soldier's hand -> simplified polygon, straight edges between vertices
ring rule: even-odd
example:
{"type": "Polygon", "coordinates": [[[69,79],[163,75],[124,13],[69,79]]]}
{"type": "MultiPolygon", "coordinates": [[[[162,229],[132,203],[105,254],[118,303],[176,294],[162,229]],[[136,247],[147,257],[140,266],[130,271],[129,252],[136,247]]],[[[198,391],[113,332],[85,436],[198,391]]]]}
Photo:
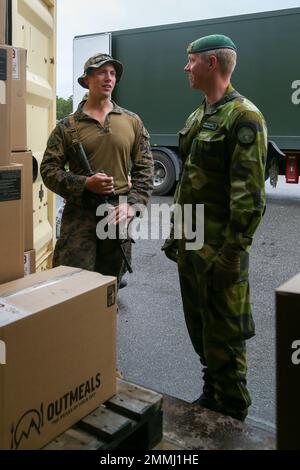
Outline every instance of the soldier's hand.
{"type": "Polygon", "coordinates": [[[223,249],[220,254],[218,254],[214,261],[213,270],[213,286],[215,290],[220,290],[224,288],[228,288],[238,281],[240,274],[240,258],[239,251],[233,250],[227,247],[228,248],[223,249]]]}
{"type": "Polygon", "coordinates": [[[128,175],[128,189],[131,189],[132,186],[131,177],[132,176],[128,175]]]}
{"type": "Polygon", "coordinates": [[[128,225],[131,222],[135,215],[134,209],[133,208],[130,204],[126,203],[122,203],[115,207],[114,208],[109,215],[107,219],[108,224],[112,224],[117,225],[126,221],[128,225]]]}
{"type": "Polygon", "coordinates": [[[85,187],[90,191],[97,194],[103,195],[107,195],[113,193],[114,189],[114,182],[113,177],[108,176],[104,173],[97,173],[89,177],[87,177],[85,187]]]}

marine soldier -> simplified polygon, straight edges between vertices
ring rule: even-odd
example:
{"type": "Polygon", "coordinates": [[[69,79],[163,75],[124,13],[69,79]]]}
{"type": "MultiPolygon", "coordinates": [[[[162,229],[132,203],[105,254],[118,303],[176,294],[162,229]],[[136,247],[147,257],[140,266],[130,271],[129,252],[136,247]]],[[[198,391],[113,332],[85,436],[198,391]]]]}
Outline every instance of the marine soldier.
{"type": "MultiPolygon", "coordinates": [[[[115,207],[109,218],[117,226],[122,222],[131,220],[134,215],[133,204],[146,204],[151,193],[153,185],[153,162],[148,133],[139,117],[135,114],[117,105],[111,98],[115,85],[121,78],[123,71],[122,63],[114,59],[110,55],[99,53],[88,59],[84,66],[84,73],[77,79],[80,85],[89,90],[88,97],[80,103],[76,112],[60,121],[50,135],[41,166],[41,175],[46,186],[67,201],[63,212],[60,237],[56,244],[53,261],[54,267],[62,264],[99,272],[103,274],[117,276],[119,283],[126,268],[122,254],[116,239],[97,239],[96,228],[99,219],[96,215],[96,209],[99,204],[108,202],[115,207]],[[127,202],[120,203],[119,196],[127,196],[127,202]],[[86,159],[91,170],[87,175],[86,159]],[[127,178],[130,170],[131,184],[127,178]]],[[[130,240],[122,245],[125,253],[130,254],[130,240]]]]}
{"type": "Polygon", "coordinates": [[[260,222],[265,206],[264,176],[267,147],[267,131],[263,116],[254,104],[234,90],[230,81],[236,62],[236,47],[231,39],[223,35],[210,35],[196,40],[188,46],[188,62],[184,69],[188,74],[191,88],[204,92],[204,101],[190,116],[180,134],[180,153],[184,162],[174,200],[182,207],[186,204],[204,204],[204,243],[202,248],[197,250],[187,250],[185,237],[177,241],[170,238],[162,248],[171,259],[177,259],[184,313],[190,338],[203,366],[204,391],[196,402],[200,405],[241,420],[245,419],[251,400],[246,385],[246,375],[247,369],[245,341],[255,335],[250,303],[248,271],[250,250],[254,234],[260,222]]]}

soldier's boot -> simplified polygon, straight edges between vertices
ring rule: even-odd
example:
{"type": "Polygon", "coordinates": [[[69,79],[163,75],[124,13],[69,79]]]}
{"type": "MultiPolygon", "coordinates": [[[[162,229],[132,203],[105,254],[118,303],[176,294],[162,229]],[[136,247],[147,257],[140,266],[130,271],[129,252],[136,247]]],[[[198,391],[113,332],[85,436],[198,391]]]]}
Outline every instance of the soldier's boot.
{"type": "Polygon", "coordinates": [[[244,421],[246,419],[248,412],[248,407],[245,407],[245,403],[241,404],[240,402],[229,400],[225,398],[223,401],[221,398],[221,410],[220,412],[225,415],[229,416],[240,421],[244,421]]]}
{"type": "Polygon", "coordinates": [[[243,422],[246,419],[248,412],[247,410],[235,411],[229,411],[225,410],[220,412],[222,413],[222,414],[230,416],[233,418],[243,422]]]}
{"type": "Polygon", "coordinates": [[[203,379],[204,379],[203,391],[199,398],[194,401],[193,403],[208,409],[219,412],[220,410],[220,406],[215,397],[215,388],[213,384],[212,380],[207,369],[204,369],[203,379]]]}
{"type": "MultiPolygon", "coordinates": [[[[193,403],[216,412],[232,417],[241,421],[244,421],[247,415],[248,406],[251,404],[251,400],[243,380],[240,384],[239,390],[240,388],[241,397],[224,396],[224,388],[221,386],[216,384],[206,366],[203,370],[203,377],[204,383],[203,388],[203,392],[198,399],[196,399],[193,403]],[[242,395],[244,399],[241,399],[242,395]]],[[[202,365],[206,365],[205,361],[201,360],[202,365]]],[[[238,384],[234,383],[234,390],[238,384]]]]}
{"type": "Polygon", "coordinates": [[[200,397],[192,403],[200,406],[227,416],[229,416],[240,421],[244,421],[247,415],[247,410],[237,410],[231,409],[226,407],[220,402],[210,393],[203,391],[200,397]]]}
{"type": "Polygon", "coordinates": [[[216,385],[216,395],[220,404],[221,412],[222,414],[230,416],[235,419],[242,421],[244,421],[248,413],[248,409],[251,404],[251,398],[246,386],[246,381],[244,378],[243,380],[233,381],[223,381],[216,385]]]}

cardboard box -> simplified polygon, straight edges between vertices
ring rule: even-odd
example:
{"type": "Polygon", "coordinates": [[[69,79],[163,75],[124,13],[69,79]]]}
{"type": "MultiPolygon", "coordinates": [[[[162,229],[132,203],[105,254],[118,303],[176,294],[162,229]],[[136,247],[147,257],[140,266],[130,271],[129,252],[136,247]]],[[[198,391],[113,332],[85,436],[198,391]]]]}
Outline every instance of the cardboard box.
{"type": "Polygon", "coordinates": [[[13,50],[10,46],[1,46],[0,47],[0,124],[0,166],[4,166],[9,165],[11,146],[11,113],[12,91],[12,64],[13,50]]]}
{"type": "Polygon", "coordinates": [[[0,449],[37,449],[41,447],[98,407],[98,405],[112,397],[116,392],[116,282],[115,277],[103,276],[97,273],[69,267],[59,267],[46,271],[30,275],[16,281],[0,286],[0,342],[3,346],[1,354],[6,363],[0,366],[0,387],[1,391],[0,410],[0,449]]]}
{"type": "Polygon", "coordinates": [[[276,289],[276,321],[277,385],[277,448],[281,450],[300,450],[300,437],[299,433],[300,413],[299,401],[300,393],[300,273],[276,289]]]}
{"type": "Polygon", "coordinates": [[[25,49],[13,47],[12,72],[12,98],[11,121],[11,151],[27,151],[27,139],[26,116],[26,51],[25,49]]]}
{"type": "Polygon", "coordinates": [[[13,151],[27,151],[26,107],[26,50],[22,48],[18,48],[10,46],[2,45],[0,47],[0,120],[1,124],[0,133],[0,164],[4,165],[8,164],[9,154],[13,151]],[[7,120],[2,130],[2,121],[7,120]]]}
{"type": "Polygon", "coordinates": [[[36,261],[35,250],[33,249],[29,251],[25,251],[24,256],[24,275],[27,275],[35,273],[36,269],[36,261]]]}
{"type": "Polygon", "coordinates": [[[0,44],[5,44],[6,42],[6,0],[0,0],[0,44]]]}
{"type": "Polygon", "coordinates": [[[29,251],[33,249],[33,185],[32,162],[32,156],[31,152],[15,152],[11,154],[11,162],[18,163],[23,165],[23,178],[24,182],[23,189],[23,198],[24,220],[24,250],[29,251]]]}
{"type": "Polygon", "coordinates": [[[0,219],[1,223],[0,236],[0,284],[6,282],[23,277],[24,273],[24,264],[23,260],[24,252],[24,236],[23,193],[23,169],[22,165],[10,164],[12,165],[0,167],[0,219]]]}

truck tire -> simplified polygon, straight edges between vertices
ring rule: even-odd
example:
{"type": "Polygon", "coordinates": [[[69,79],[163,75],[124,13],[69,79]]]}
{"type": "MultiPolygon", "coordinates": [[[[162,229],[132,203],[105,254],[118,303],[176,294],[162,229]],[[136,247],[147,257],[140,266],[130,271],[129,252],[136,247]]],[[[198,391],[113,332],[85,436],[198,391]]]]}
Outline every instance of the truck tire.
{"type": "Polygon", "coordinates": [[[157,150],[152,150],[154,163],[154,186],[153,195],[160,196],[168,194],[173,187],[176,181],[176,175],[174,165],[169,156],[161,151],[157,150]]]}

